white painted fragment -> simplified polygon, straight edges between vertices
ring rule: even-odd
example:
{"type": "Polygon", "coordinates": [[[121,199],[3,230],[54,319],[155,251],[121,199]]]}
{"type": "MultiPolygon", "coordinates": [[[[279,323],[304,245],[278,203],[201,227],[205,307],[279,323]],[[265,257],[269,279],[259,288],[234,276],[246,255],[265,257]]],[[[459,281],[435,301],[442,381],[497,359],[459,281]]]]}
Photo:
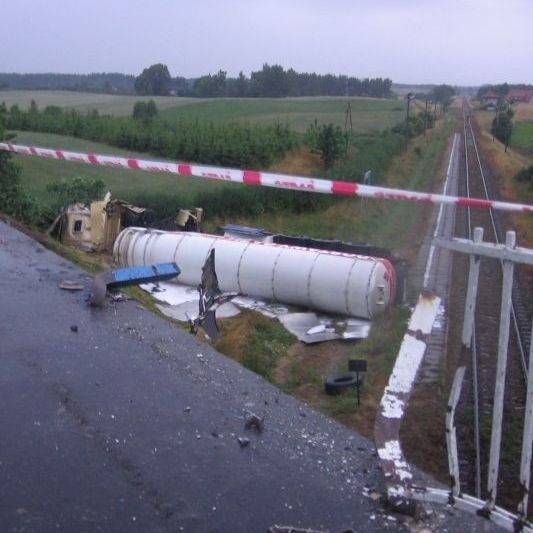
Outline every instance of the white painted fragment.
{"type": "Polygon", "coordinates": [[[419,331],[423,334],[427,335],[431,332],[441,301],[440,297],[427,297],[420,295],[416,306],[409,322],[409,329],[412,331],[419,331]]]}
{"type": "Polygon", "coordinates": [[[401,400],[394,394],[389,393],[386,389],[381,401],[381,413],[383,417],[390,418],[395,418],[399,419],[402,418],[404,411],[404,402],[401,400]]]}
{"type": "Polygon", "coordinates": [[[400,443],[396,440],[385,441],[384,447],[377,449],[380,459],[393,462],[395,467],[395,473],[401,480],[412,479],[412,475],[410,471],[408,463],[404,459],[400,443]]]}
{"type": "Polygon", "coordinates": [[[323,324],[319,324],[321,325],[314,326],[308,329],[306,332],[307,335],[312,335],[324,332],[326,330],[326,326],[323,324]]]}
{"type": "Polygon", "coordinates": [[[416,339],[410,335],[405,335],[403,340],[397,360],[389,379],[389,383],[386,389],[391,392],[402,393],[409,393],[413,384],[425,351],[426,346],[425,342],[416,339]]]}

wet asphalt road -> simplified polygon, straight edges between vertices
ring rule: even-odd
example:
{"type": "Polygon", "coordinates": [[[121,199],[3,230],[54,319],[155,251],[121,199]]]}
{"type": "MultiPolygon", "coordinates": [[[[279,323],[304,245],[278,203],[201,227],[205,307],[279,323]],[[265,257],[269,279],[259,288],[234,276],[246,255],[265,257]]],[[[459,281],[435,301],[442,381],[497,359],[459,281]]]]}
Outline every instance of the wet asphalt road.
{"type": "Polygon", "coordinates": [[[300,404],[189,335],[131,302],[108,303],[103,309],[89,309],[82,293],[59,290],[58,284],[66,279],[91,284],[85,273],[17,231],[0,224],[0,357],[2,368],[0,379],[0,531],[264,531],[275,523],[338,530],[351,527],[380,532],[379,505],[363,495],[363,484],[380,489],[381,481],[372,444],[300,404]],[[246,430],[244,424],[247,410],[266,417],[264,432],[246,430]],[[249,445],[241,448],[239,437],[251,439],[249,445]]]}
{"type": "MultiPolygon", "coordinates": [[[[103,309],[89,309],[82,293],[58,289],[61,280],[81,281],[88,287],[92,281],[79,269],[22,234],[0,221],[0,532],[97,531],[120,532],[263,532],[275,524],[339,531],[364,531],[405,530],[396,519],[387,516],[379,502],[369,497],[367,489],[383,492],[382,478],[372,443],[301,404],[181,330],[130,301],[106,304],[103,309]],[[247,410],[266,417],[263,433],[244,428],[247,410]],[[249,438],[249,445],[242,447],[237,439],[249,438]]],[[[433,530],[456,531],[452,523],[467,525],[463,517],[444,512],[433,515],[441,525],[433,530]]]]}

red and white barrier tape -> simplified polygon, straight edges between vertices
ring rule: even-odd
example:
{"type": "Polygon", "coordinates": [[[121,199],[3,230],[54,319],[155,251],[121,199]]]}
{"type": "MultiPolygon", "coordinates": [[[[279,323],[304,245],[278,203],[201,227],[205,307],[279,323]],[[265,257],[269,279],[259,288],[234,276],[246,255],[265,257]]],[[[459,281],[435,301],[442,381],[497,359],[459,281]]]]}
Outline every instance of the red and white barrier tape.
{"type": "Polygon", "coordinates": [[[246,170],[231,169],[182,163],[162,162],[120,157],[116,156],[74,152],[0,142],[0,149],[25,155],[31,155],[73,162],[107,166],[115,168],[134,169],[176,174],[182,176],[205,178],[231,182],[310,192],[336,195],[439,204],[450,204],[475,208],[504,210],[518,212],[533,213],[533,205],[450,196],[387,188],[342,181],[328,180],[319,178],[303,177],[246,170]]]}

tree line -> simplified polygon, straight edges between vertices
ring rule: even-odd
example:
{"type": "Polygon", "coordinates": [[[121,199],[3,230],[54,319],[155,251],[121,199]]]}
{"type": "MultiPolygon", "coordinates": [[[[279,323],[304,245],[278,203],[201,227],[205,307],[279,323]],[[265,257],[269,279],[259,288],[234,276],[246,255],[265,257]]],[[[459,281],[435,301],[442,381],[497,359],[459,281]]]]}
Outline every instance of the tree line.
{"type": "Polygon", "coordinates": [[[288,126],[280,123],[262,127],[239,123],[218,123],[179,119],[168,120],[156,118],[153,112],[154,106],[147,102],[142,108],[142,113],[137,109],[135,117],[119,117],[99,114],[96,109],[85,114],[74,110],[65,110],[56,106],[48,106],[41,111],[33,100],[29,109],[25,111],[14,105],[8,111],[3,105],[7,129],[14,130],[37,131],[71,136],[105,143],[129,150],[141,152],[149,152],[169,159],[218,165],[254,168],[266,168],[296,145],[296,134],[288,126]]]}
{"type": "Polygon", "coordinates": [[[266,97],[270,98],[312,96],[366,96],[380,98],[387,98],[391,96],[392,81],[387,78],[368,78],[362,79],[340,75],[308,73],[298,73],[292,68],[285,70],[281,65],[270,65],[265,63],[261,70],[252,72],[249,78],[241,71],[236,78],[227,77],[227,72],[220,70],[215,74],[207,74],[191,81],[181,77],[172,78],[165,64],[156,64],[146,68],[135,80],[135,90],[137,94],[148,96],[175,94],[182,96],[203,97],[266,97]]]}
{"type": "Polygon", "coordinates": [[[260,70],[252,72],[249,77],[241,71],[237,77],[229,77],[225,71],[220,70],[215,74],[208,74],[196,78],[172,77],[166,65],[159,63],[147,67],[137,76],[115,73],[69,74],[59,74],[55,73],[35,74],[0,73],[0,88],[21,89],[54,89],[108,93],[135,94],[147,96],[163,96],[172,95],[194,97],[266,97],[271,98],[309,96],[365,96],[379,98],[387,98],[392,96],[391,87],[393,82],[388,78],[359,78],[342,75],[307,73],[300,73],[291,68],[285,70],[281,65],[270,65],[265,63],[260,70]]]}
{"type": "Polygon", "coordinates": [[[119,93],[129,94],[133,92],[135,76],[118,73],[65,74],[53,73],[30,73],[26,74],[12,73],[0,73],[0,88],[8,89],[39,90],[67,90],[88,92],[119,93]]]}

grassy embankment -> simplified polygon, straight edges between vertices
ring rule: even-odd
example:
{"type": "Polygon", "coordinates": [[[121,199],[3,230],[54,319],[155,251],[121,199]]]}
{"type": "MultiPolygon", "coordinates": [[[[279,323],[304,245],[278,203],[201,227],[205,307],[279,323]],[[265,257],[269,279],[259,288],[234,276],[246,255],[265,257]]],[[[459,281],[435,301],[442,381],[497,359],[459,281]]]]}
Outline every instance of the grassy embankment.
{"type": "MultiPolygon", "coordinates": [[[[217,345],[218,349],[260,372],[277,385],[319,409],[331,414],[350,426],[370,436],[373,431],[373,417],[405,328],[408,312],[404,309],[392,309],[375,321],[370,339],[356,343],[333,342],[316,346],[304,346],[286,333],[279,324],[252,313],[245,313],[238,318],[225,320],[222,325],[224,335],[217,345]],[[356,410],[354,397],[330,398],[323,394],[322,379],[334,371],[345,368],[349,357],[362,357],[368,359],[369,367],[362,395],[362,407],[356,410]]],[[[264,214],[258,217],[235,220],[229,212],[226,219],[211,221],[208,225],[211,230],[223,222],[237,222],[264,227],[271,231],[372,243],[401,250],[408,259],[414,259],[423,231],[424,218],[430,207],[398,202],[363,201],[356,199],[336,199],[326,208],[316,212],[264,214]]],[[[453,126],[453,119],[444,119],[424,137],[417,138],[391,165],[386,153],[380,153],[380,142],[361,146],[350,151],[349,159],[332,171],[339,178],[352,167],[375,151],[375,161],[382,159],[381,171],[376,173],[374,182],[387,186],[429,191],[438,190],[443,177],[442,160],[453,126]]],[[[162,175],[74,164],[19,155],[16,159],[21,166],[24,183],[45,202],[44,184],[60,177],[89,175],[101,177],[117,197],[127,197],[134,190],[148,193],[156,188],[165,191],[175,190],[177,194],[189,195],[193,187],[212,187],[221,185],[192,179],[174,178],[162,175]]],[[[75,139],[26,132],[19,135],[18,142],[77,150],[110,153],[124,153],[117,149],[75,139]]],[[[320,160],[300,151],[275,166],[273,170],[298,172],[303,167],[311,173],[321,173],[320,160]]],[[[352,118],[355,125],[360,119],[352,107],[352,118]]],[[[338,113],[344,121],[344,108],[338,113]]]]}
{"type": "MultiPolygon", "coordinates": [[[[519,118],[529,116],[522,111],[516,114],[513,134],[509,148],[505,151],[505,146],[490,134],[491,123],[494,116],[493,112],[480,112],[476,114],[476,120],[480,127],[481,133],[481,144],[484,155],[490,166],[495,181],[503,198],[513,202],[533,203],[533,191],[528,184],[517,182],[513,178],[520,170],[533,164],[533,104],[530,104],[532,111],[530,121],[524,121],[519,118]]],[[[533,226],[530,215],[516,214],[509,214],[510,225],[518,229],[518,245],[533,248],[533,226]]]]}

